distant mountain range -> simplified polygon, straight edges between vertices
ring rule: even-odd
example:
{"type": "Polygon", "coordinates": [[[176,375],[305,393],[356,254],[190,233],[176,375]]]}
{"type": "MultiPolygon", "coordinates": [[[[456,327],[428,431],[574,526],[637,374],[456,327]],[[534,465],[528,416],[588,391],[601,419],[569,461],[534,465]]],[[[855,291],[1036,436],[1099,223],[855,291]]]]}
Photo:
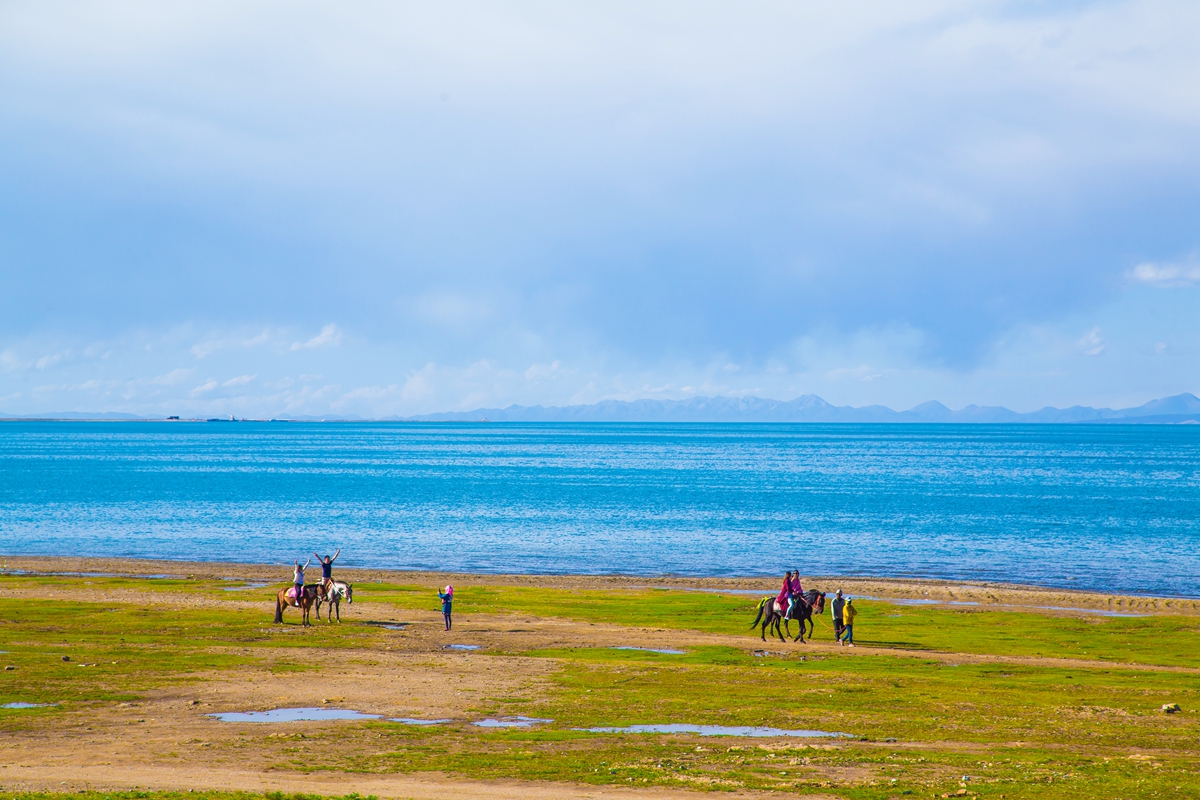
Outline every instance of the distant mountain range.
{"type": "MultiPolygon", "coordinates": [[[[407,417],[386,417],[384,421],[432,421],[555,422],[887,422],[910,423],[1035,423],[1200,424],[1200,399],[1190,393],[1154,400],[1137,407],[1116,410],[1076,406],[1064,409],[1049,407],[1021,414],[1003,407],[970,405],[954,411],[934,400],[900,412],[881,405],[858,407],[832,405],[816,395],[804,395],[788,402],[754,397],[699,397],[682,400],[603,401],[592,405],[554,406],[509,406],[505,408],[484,408],[463,412],[447,412],[407,417]]],[[[122,413],[63,412],[20,416],[0,414],[0,419],[93,420],[160,420],[164,417],[144,417],[122,413]]],[[[367,421],[355,415],[304,415],[277,419],[296,421],[367,421]]]]}
{"type": "Polygon", "coordinates": [[[558,407],[512,405],[506,408],[479,409],[467,412],[448,412],[402,418],[411,421],[497,421],[630,422],[886,422],[943,423],[1200,423],[1200,399],[1189,393],[1154,400],[1138,407],[1118,410],[1075,406],[1064,409],[1048,407],[1033,412],[1019,413],[1003,407],[970,405],[955,411],[936,401],[928,401],[904,412],[877,405],[858,407],[832,405],[816,395],[804,395],[789,402],[753,397],[699,397],[683,400],[603,401],[595,404],[558,407]]]}

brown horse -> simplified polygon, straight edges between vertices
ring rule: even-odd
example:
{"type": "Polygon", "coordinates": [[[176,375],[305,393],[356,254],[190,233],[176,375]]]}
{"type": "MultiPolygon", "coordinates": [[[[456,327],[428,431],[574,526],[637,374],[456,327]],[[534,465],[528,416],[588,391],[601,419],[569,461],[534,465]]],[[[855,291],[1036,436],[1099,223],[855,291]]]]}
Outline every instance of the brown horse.
{"type": "Polygon", "coordinates": [[[762,619],[762,638],[765,642],[765,634],[768,627],[784,642],[786,639],[781,628],[781,622],[786,626],[790,635],[790,620],[798,620],[800,624],[800,632],[794,640],[803,643],[807,624],[815,630],[812,620],[813,613],[823,613],[825,605],[825,594],[814,590],[809,590],[792,606],[790,614],[786,614],[776,608],[776,598],[772,596],[764,597],[757,606],[758,613],[750,628],[756,627],[762,619]]]}
{"type": "MultiPolygon", "coordinates": [[[[300,607],[302,614],[302,624],[306,626],[310,625],[310,614],[311,610],[318,599],[320,586],[316,584],[305,585],[300,601],[300,607]]],[[[277,595],[277,600],[274,623],[283,624],[283,609],[291,605],[289,594],[294,588],[290,586],[279,591],[277,595]]]]}

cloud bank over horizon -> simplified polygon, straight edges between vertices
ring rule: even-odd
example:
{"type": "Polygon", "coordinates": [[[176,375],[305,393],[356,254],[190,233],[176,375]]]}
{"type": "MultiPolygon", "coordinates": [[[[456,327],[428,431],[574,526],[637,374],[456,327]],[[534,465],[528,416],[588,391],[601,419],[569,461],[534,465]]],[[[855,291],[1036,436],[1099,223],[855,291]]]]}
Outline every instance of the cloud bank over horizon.
{"type": "Polygon", "coordinates": [[[1021,410],[1078,404],[1119,407],[1192,390],[1200,373],[1200,150],[1200,7],[1188,2],[941,2],[896,7],[687,4],[324,6],[313,4],[5,4],[0,18],[0,412],[79,410],[198,415],[356,414],[373,417],[495,406],[748,394],[785,399],[812,392],[840,405],[995,404],[1021,410]]]}

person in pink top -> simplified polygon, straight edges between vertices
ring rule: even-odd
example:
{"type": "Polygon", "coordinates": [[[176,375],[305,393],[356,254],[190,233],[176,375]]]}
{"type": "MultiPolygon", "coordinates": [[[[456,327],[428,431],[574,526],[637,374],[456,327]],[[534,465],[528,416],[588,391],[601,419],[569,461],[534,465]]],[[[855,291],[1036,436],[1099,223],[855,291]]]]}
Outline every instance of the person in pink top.
{"type": "Polygon", "coordinates": [[[790,584],[790,594],[789,603],[786,609],[786,615],[790,617],[793,605],[801,600],[803,596],[803,590],[798,569],[792,573],[790,584]]]}
{"type": "Polygon", "coordinates": [[[792,578],[793,573],[789,570],[784,577],[782,589],[776,599],[778,606],[781,611],[786,612],[791,594],[792,578]]]}

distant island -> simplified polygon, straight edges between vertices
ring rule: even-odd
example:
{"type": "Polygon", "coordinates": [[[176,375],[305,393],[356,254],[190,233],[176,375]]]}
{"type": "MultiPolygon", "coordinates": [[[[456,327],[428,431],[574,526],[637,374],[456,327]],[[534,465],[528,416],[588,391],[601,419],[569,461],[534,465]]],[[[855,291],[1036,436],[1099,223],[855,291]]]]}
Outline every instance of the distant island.
{"type": "MultiPolygon", "coordinates": [[[[369,421],[457,422],[474,421],[503,422],[783,422],[986,423],[1104,423],[1127,424],[1200,424],[1200,399],[1190,392],[1155,400],[1133,408],[1117,409],[1074,406],[1063,409],[1048,407],[1022,414],[1003,407],[969,405],[955,411],[934,400],[901,412],[879,405],[857,407],[832,405],[816,395],[804,395],[788,402],[754,397],[697,397],[684,400],[609,400],[587,405],[557,406],[511,406],[401,417],[393,416],[374,420],[353,415],[326,415],[278,416],[269,421],[317,421],[340,422],[369,421]]],[[[0,414],[0,419],[125,421],[178,420],[177,416],[143,416],[119,412],[94,413],[73,411],[24,415],[0,414]]],[[[197,421],[219,422],[243,421],[224,416],[197,421]]]]}

